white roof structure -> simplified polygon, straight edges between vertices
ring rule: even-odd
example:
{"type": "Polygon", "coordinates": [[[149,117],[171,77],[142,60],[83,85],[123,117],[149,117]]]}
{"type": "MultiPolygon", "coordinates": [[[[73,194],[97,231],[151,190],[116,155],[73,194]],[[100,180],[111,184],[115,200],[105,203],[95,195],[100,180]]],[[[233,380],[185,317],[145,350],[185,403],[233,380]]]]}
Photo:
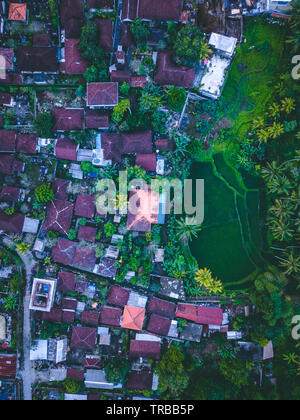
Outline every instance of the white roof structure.
{"type": "Polygon", "coordinates": [[[50,312],[52,308],[54,301],[57,283],[57,279],[42,279],[34,278],[31,297],[30,304],[29,308],[32,310],[44,312],[50,312]]]}
{"type": "Polygon", "coordinates": [[[65,394],[64,397],[65,401],[86,401],[88,400],[88,396],[87,395],[75,394],[65,394]]]}
{"type": "Polygon", "coordinates": [[[26,217],[25,218],[25,219],[23,227],[23,232],[26,233],[37,234],[39,227],[40,222],[38,219],[34,219],[26,217]]]}
{"type": "Polygon", "coordinates": [[[112,383],[107,382],[106,377],[105,371],[103,370],[88,369],[85,375],[85,384],[86,388],[106,389],[110,390],[117,389],[121,389],[123,384],[115,385],[112,383]]]}
{"type": "Polygon", "coordinates": [[[31,361],[48,360],[48,340],[37,340],[33,345],[30,351],[30,359],[31,361]]]}
{"type": "Polygon", "coordinates": [[[6,318],[4,316],[0,315],[0,341],[2,341],[6,340],[6,318]]]}
{"type": "Polygon", "coordinates": [[[231,63],[231,59],[223,58],[215,54],[210,60],[207,66],[207,70],[202,79],[201,83],[201,87],[200,91],[202,95],[212,99],[218,99],[221,95],[225,80],[227,71],[231,63]]]}
{"type": "Polygon", "coordinates": [[[221,52],[226,54],[227,56],[232,57],[234,53],[237,42],[237,39],[232,37],[228,37],[220,34],[214,33],[212,33],[209,40],[208,44],[213,47],[217,50],[221,52]]]}
{"type": "Polygon", "coordinates": [[[155,335],[149,334],[136,334],[136,336],[135,340],[138,341],[142,341],[157,342],[161,342],[161,338],[155,335]]]}
{"type": "Polygon", "coordinates": [[[139,295],[138,293],[131,291],[127,305],[127,306],[131,306],[141,308],[145,309],[148,299],[146,296],[139,295]]]}

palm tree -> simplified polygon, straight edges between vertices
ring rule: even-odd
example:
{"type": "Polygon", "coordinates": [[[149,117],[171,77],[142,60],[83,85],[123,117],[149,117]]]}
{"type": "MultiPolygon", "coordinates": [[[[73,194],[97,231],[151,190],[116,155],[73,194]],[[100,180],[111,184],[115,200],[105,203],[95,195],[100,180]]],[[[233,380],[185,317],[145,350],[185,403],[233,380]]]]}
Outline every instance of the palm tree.
{"type": "Polygon", "coordinates": [[[288,115],[295,111],[296,107],[296,103],[294,99],[292,98],[287,98],[289,97],[285,98],[281,101],[281,110],[287,114],[288,115]]]}
{"type": "Polygon", "coordinates": [[[278,176],[272,179],[267,185],[269,190],[272,194],[281,195],[289,195],[291,187],[291,184],[288,178],[284,175],[280,176],[278,176]]]}
{"type": "Polygon", "coordinates": [[[280,261],[280,265],[284,268],[286,269],[285,274],[288,275],[296,274],[300,273],[300,256],[296,256],[294,250],[293,250],[284,258],[277,257],[280,261]]]}
{"type": "Polygon", "coordinates": [[[186,219],[180,219],[182,220],[177,220],[177,225],[176,230],[177,228],[176,236],[181,240],[187,242],[193,239],[193,238],[197,238],[199,233],[201,230],[201,226],[199,225],[193,224],[192,221],[188,224],[186,219]]]}
{"type": "Polygon", "coordinates": [[[284,132],[284,126],[283,124],[274,122],[273,124],[268,130],[271,138],[276,139],[281,136],[284,132]]]}
{"type": "Polygon", "coordinates": [[[278,199],[276,199],[275,202],[275,204],[270,208],[270,212],[274,214],[278,219],[290,219],[288,218],[292,217],[293,213],[290,202],[278,199]]]}
{"type": "Polygon", "coordinates": [[[281,219],[277,220],[271,220],[270,230],[272,234],[275,239],[280,241],[281,242],[287,242],[293,239],[293,236],[294,232],[291,228],[289,223],[281,219]]]}
{"type": "Polygon", "coordinates": [[[253,127],[255,130],[258,129],[263,128],[265,124],[265,118],[263,117],[258,117],[257,119],[253,121],[253,127]]]}
{"type": "Polygon", "coordinates": [[[298,364],[300,363],[299,361],[299,357],[294,353],[290,353],[288,354],[284,354],[283,356],[283,360],[287,362],[290,365],[294,364],[298,364]]]}
{"type": "Polygon", "coordinates": [[[267,183],[271,182],[276,178],[282,175],[283,173],[283,168],[274,161],[271,162],[273,163],[270,163],[268,162],[266,167],[262,169],[262,175],[265,180],[267,183]]]}
{"type": "Polygon", "coordinates": [[[204,60],[206,59],[212,54],[212,50],[209,46],[205,40],[206,39],[203,39],[201,45],[201,59],[204,60]]]}
{"type": "Polygon", "coordinates": [[[269,113],[270,117],[277,119],[280,115],[280,110],[281,112],[280,105],[276,103],[273,103],[273,104],[269,106],[269,113]]]}
{"type": "Polygon", "coordinates": [[[258,140],[261,144],[263,142],[267,143],[267,141],[268,141],[270,137],[270,133],[269,131],[264,129],[260,129],[257,134],[258,138],[258,140]]]}

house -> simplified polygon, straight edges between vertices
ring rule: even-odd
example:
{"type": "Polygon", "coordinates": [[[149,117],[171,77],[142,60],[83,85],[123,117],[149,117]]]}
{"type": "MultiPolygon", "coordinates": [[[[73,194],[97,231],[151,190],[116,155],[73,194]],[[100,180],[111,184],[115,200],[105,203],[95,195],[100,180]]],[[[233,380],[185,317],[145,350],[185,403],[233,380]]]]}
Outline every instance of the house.
{"type": "Polygon", "coordinates": [[[26,23],[27,21],[27,4],[25,3],[10,3],[9,6],[9,11],[8,20],[22,22],[26,23]]]}
{"type": "Polygon", "coordinates": [[[90,109],[86,111],[85,118],[85,127],[88,129],[102,130],[106,130],[109,129],[109,116],[104,114],[103,114],[97,110],[94,110],[90,109]]]}
{"type": "Polygon", "coordinates": [[[118,389],[122,388],[122,384],[114,385],[113,383],[109,383],[106,378],[106,374],[104,370],[89,369],[86,371],[85,378],[85,387],[88,388],[92,388],[109,390],[118,389]]]}
{"type": "Polygon", "coordinates": [[[16,213],[10,216],[6,215],[7,214],[2,211],[0,211],[0,230],[1,230],[13,233],[20,234],[23,232],[23,229],[25,221],[25,215],[18,213],[16,213]]]}
{"type": "Polygon", "coordinates": [[[39,33],[35,33],[34,35],[33,33],[33,46],[36,47],[50,47],[51,43],[51,38],[50,34],[47,33],[43,34],[39,33]]]}
{"type": "Polygon", "coordinates": [[[64,108],[56,108],[53,110],[54,124],[54,130],[59,131],[68,131],[79,130],[83,129],[84,125],[84,109],[64,108]]]}
{"type": "Polygon", "coordinates": [[[71,347],[73,348],[90,351],[94,351],[96,343],[97,333],[97,329],[95,328],[83,327],[77,326],[73,326],[72,333],[71,343],[71,347]]]}
{"type": "Polygon", "coordinates": [[[87,355],[84,360],[84,368],[87,369],[101,369],[102,364],[101,361],[101,357],[99,357],[92,355],[87,355]]]}
{"type": "Polygon", "coordinates": [[[153,224],[158,224],[159,206],[160,198],[158,194],[151,191],[150,186],[146,186],[142,189],[137,190],[130,192],[130,201],[136,207],[131,210],[129,205],[127,220],[127,230],[131,231],[144,232],[150,232],[153,224]]]}
{"type": "Polygon", "coordinates": [[[103,49],[107,54],[113,50],[113,36],[114,22],[110,19],[103,19],[98,18],[94,21],[99,31],[99,44],[103,49]]]}
{"type": "Polygon", "coordinates": [[[73,265],[82,269],[85,269],[89,271],[93,271],[95,267],[96,261],[96,256],[95,251],[94,249],[90,249],[86,247],[81,247],[77,246],[75,251],[75,255],[73,261],[73,265]]]}
{"type": "Polygon", "coordinates": [[[160,360],[161,345],[160,342],[156,341],[147,341],[135,340],[131,340],[130,343],[130,349],[129,356],[132,358],[141,358],[139,357],[155,360],[160,360]]]}
{"type": "Polygon", "coordinates": [[[68,197],[68,189],[71,183],[69,182],[71,181],[56,178],[53,183],[52,185],[52,189],[54,193],[54,198],[58,200],[65,201],[67,201],[68,197]]]}
{"type": "Polygon", "coordinates": [[[36,340],[32,346],[30,350],[30,361],[41,361],[45,360],[53,362],[57,364],[61,363],[66,361],[67,355],[67,350],[68,344],[66,336],[65,338],[52,338],[44,340],[36,340]]]}
{"type": "Polygon", "coordinates": [[[172,52],[169,51],[165,52],[159,52],[157,60],[157,70],[154,79],[157,84],[162,85],[171,85],[179,87],[188,88],[192,87],[195,79],[195,68],[193,68],[182,66],[176,66],[172,59],[172,52]]]}
{"type": "Polygon", "coordinates": [[[172,0],[172,3],[168,0],[123,0],[122,16],[122,20],[126,22],[134,21],[138,17],[144,20],[153,21],[180,21],[183,9],[184,0],[172,0]]]}
{"type": "Polygon", "coordinates": [[[83,240],[94,243],[96,238],[97,233],[97,229],[92,227],[86,226],[80,226],[78,231],[78,235],[77,236],[79,240],[83,240]]]}
{"type": "Polygon", "coordinates": [[[155,314],[152,314],[151,316],[148,324],[147,331],[152,332],[152,333],[164,336],[169,336],[169,333],[172,325],[172,321],[168,318],[162,317],[155,314]]]}
{"type": "Polygon", "coordinates": [[[156,314],[170,319],[174,319],[175,317],[176,309],[176,305],[175,303],[153,297],[152,297],[149,302],[147,309],[148,312],[152,314],[156,314]]]}
{"type": "Polygon", "coordinates": [[[32,155],[37,153],[37,139],[35,136],[24,134],[18,134],[17,136],[16,149],[17,153],[29,154],[33,154],[32,155]]]}
{"type": "Polygon", "coordinates": [[[61,62],[61,71],[67,74],[74,75],[80,75],[84,74],[89,64],[83,59],[81,54],[79,45],[81,40],[77,39],[72,39],[68,38],[65,42],[64,53],[64,57],[61,62]]]}
{"type": "Polygon", "coordinates": [[[102,83],[88,83],[87,92],[87,106],[91,108],[112,108],[118,105],[118,83],[108,82],[102,83]]]}
{"type": "Polygon", "coordinates": [[[0,200],[1,200],[13,203],[17,203],[24,200],[25,194],[24,190],[21,189],[16,187],[11,187],[7,186],[2,188],[0,196],[0,200]]]}
{"type": "Polygon", "coordinates": [[[81,317],[81,321],[82,323],[87,325],[98,326],[99,320],[99,316],[100,316],[99,312],[86,310],[82,312],[81,317]]]}
{"type": "Polygon", "coordinates": [[[92,219],[94,216],[96,208],[95,201],[95,197],[88,195],[78,195],[77,198],[75,208],[75,215],[79,217],[90,219],[92,219]]]}
{"type": "Polygon", "coordinates": [[[223,310],[220,308],[200,306],[189,304],[178,303],[176,314],[176,317],[181,318],[192,321],[199,324],[221,326],[223,322],[223,310]]]}
{"type": "Polygon", "coordinates": [[[130,390],[143,391],[150,390],[148,391],[152,390],[153,386],[153,373],[148,371],[132,371],[128,374],[126,388],[130,390]]]}
{"type": "Polygon", "coordinates": [[[112,70],[110,74],[111,81],[113,82],[117,82],[121,85],[124,83],[130,84],[131,78],[131,71],[127,70],[112,70]]]}
{"type": "Polygon", "coordinates": [[[44,224],[43,229],[47,232],[51,230],[67,236],[69,232],[71,225],[73,215],[74,205],[71,203],[66,201],[62,201],[54,199],[47,206],[47,215],[44,224]]]}
{"type": "Polygon", "coordinates": [[[16,58],[18,66],[22,73],[43,73],[56,74],[58,70],[58,66],[57,47],[41,47],[21,46],[17,48],[16,58]]]}
{"type": "Polygon", "coordinates": [[[234,54],[237,43],[237,38],[225,36],[220,34],[214,33],[212,33],[207,44],[214,48],[218,53],[219,54],[228,58],[232,58],[234,54]]]}
{"type": "Polygon", "coordinates": [[[42,279],[34,278],[33,282],[32,291],[31,295],[29,309],[42,312],[50,312],[53,306],[56,291],[57,283],[57,279],[42,279]]]}
{"type": "Polygon", "coordinates": [[[120,327],[122,314],[122,310],[118,308],[115,308],[103,306],[100,311],[100,324],[102,324],[112,326],[120,327]]]}
{"type": "Polygon", "coordinates": [[[203,332],[203,325],[200,325],[191,323],[187,323],[183,328],[183,330],[180,334],[180,339],[181,339],[185,341],[196,342],[200,343],[201,341],[202,336],[203,332]]]}
{"type": "Polygon", "coordinates": [[[153,135],[151,131],[143,131],[145,132],[127,133],[123,133],[121,137],[121,146],[122,154],[151,154],[153,149],[152,142],[153,135]]]}
{"type": "Polygon", "coordinates": [[[131,306],[125,306],[123,314],[122,324],[122,328],[134,330],[138,330],[139,331],[143,329],[143,326],[146,312],[145,309],[131,306]]]}
{"type": "Polygon", "coordinates": [[[23,172],[25,167],[25,163],[18,161],[15,159],[14,155],[2,154],[0,152],[0,174],[11,175],[15,172],[23,172]]]}
{"type": "Polygon", "coordinates": [[[0,377],[6,377],[11,378],[16,376],[17,362],[17,357],[16,355],[8,354],[0,354],[0,377]]]}
{"type": "MultiPolygon", "coordinates": [[[[0,58],[1,56],[0,65],[0,70],[11,71],[15,70],[14,69],[14,61],[15,57],[14,50],[10,48],[0,48],[0,58]]],[[[2,79],[1,82],[2,84],[2,79]]]]}
{"type": "Polygon", "coordinates": [[[79,39],[81,34],[81,30],[84,24],[84,9],[82,0],[61,0],[60,5],[60,12],[61,22],[64,33],[65,39],[79,39]]]}
{"type": "Polygon", "coordinates": [[[0,152],[9,153],[14,153],[16,150],[16,135],[15,131],[1,130],[0,131],[0,152]]]}
{"type": "Polygon", "coordinates": [[[67,370],[67,378],[75,379],[76,380],[82,382],[84,381],[84,370],[81,369],[69,368],[67,370]]]}
{"type": "Polygon", "coordinates": [[[54,262],[66,265],[72,265],[76,251],[77,243],[65,239],[59,238],[57,242],[55,247],[52,250],[52,258],[54,262]]]}
{"type": "Polygon", "coordinates": [[[136,165],[139,166],[148,172],[156,172],[157,161],[156,154],[137,154],[136,159],[136,165]]]}
{"type": "Polygon", "coordinates": [[[130,291],[119,286],[112,286],[110,290],[109,294],[107,298],[107,303],[110,305],[120,306],[123,307],[127,305],[129,299],[130,293],[130,291]]]}
{"type": "Polygon", "coordinates": [[[88,9],[95,11],[97,10],[104,11],[113,11],[114,9],[114,5],[115,1],[113,0],[87,0],[87,5],[88,9]]]}
{"type": "Polygon", "coordinates": [[[15,103],[14,99],[12,95],[8,93],[1,93],[0,91],[0,106],[12,107],[16,104],[15,103]]]}
{"type": "Polygon", "coordinates": [[[175,146],[174,141],[171,141],[167,139],[160,139],[155,141],[155,148],[157,152],[171,152],[173,151],[175,146]]]}
{"type": "Polygon", "coordinates": [[[116,265],[116,261],[108,258],[101,258],[99,263],[100,264],[96,265],[94,273],[106,278],[108,278],[115,279],[117,274],[118,269],[117,269],[116,265]]]}
{"type": "Polygon", "coordinates": [[[55,154],[57,159],[75,161],[77,161],[77,154],[79,149],[79,145],[77,144],[72,140],[68,138],[59,138],[56,143],[55,148],[55,154]]]}
{"type": "Polygon", "coordinates": [[[58,289],[62,292],[74,292],[75,290],[76,276],[74,273],[68,272],[60,272],[58,275],[58,289]]]}

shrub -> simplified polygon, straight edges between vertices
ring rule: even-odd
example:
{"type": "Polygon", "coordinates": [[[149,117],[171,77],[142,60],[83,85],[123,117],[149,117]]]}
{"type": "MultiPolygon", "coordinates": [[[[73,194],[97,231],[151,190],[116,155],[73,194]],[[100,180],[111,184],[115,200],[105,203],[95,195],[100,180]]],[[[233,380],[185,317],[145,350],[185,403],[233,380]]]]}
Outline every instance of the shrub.
{"type": "Polygon", "coordinates": [[[51,113],[42,113],[38,115],[36,119],[35,118],[34,126],[36,130],[41,137],[47,138],[51,138],[53,133],[53,118],[51,113]]]}
{"type": "Polygon", "coordinates": [[[182,112],[187,96],[186,92],[184,88],[180,88],[172,87],[168,90],[168,103],[170,108],[175,112],[182,112]]]}
{"type": "Polygon", "coordinates": [[[41,186],[35,189],[35,193],[36,199],[38,203],[46,203],[52,200],[54,196],[54,193],[49,184],[42,184],[41,186]]]}
{"type": "Polygon", "coordinates": [[[107,223],[105,226],[105,234],[107,238],[110,238],[116,233],[117,229],[114,224],[110,223],[107,223]]]}

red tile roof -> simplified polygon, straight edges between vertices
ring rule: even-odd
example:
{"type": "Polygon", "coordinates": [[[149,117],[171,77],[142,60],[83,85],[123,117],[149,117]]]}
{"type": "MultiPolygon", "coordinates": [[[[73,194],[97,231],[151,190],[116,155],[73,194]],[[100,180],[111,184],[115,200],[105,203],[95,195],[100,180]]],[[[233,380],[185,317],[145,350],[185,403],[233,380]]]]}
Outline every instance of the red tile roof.
{"type": "Polygon", "coordinates": [[[153,149],[152,144],[152,131],[143,131],[145,132],[129,133],[123,133],[121,139],[121,146],[123,154],[135,154],[139,153],[146,154],[151,154],[153,149]]]}
{"type": "Polygon", "coordinates": [[[50,34],[41,34],[37,33],[33,35],[33,46],[36,47],[49,47],[51,42],[51,38],[50,34]]]}
{"type": "Polygon", "coordinates": [[[66,131],[79,130],[83,129],[84,123],[84,109],[74,109],[58,108],[53,109],[54,123],[54,130],[59,131],[66,131]]]}
{"type": "Polygon", "coordinates": [[[0,130],[0,152],[15,152],[16,150],[16,135],[15,131],[0,130]]]}
{"type": "Polygon", "coordinates": [[[81,247],[78,246],[76,249],[75,256],[74,255],[73,265],[78,267],[85,268],[89,270],[93,270],[95,266],[96,262],[96,259],[95,250],[81,247]]]}
{"type": "Polygon", "coordinates": [[[76,299],[72,298],[63,298],[61,302],[61,308],[64,309],[76,311],[77,307],[77,303],[78,303],[76,299]]]}
{"type": "Polygon", "coordinates": [[[86,113],[85,120],[85,124],[86,128],[91,129],[108,129],[109,127],[109,117],[108,115],[100,114],[102,113],[96,110],[87,110],[86,113]]]}
{"type": "Polygon", "coordinates": [[[62,316],[63,312],[62,309],[58,308],[52,308],[50,312],[43,312],[42,315],[42,320],[45,321],[56,323],[61,323],[62,321],[62,316]]]}
{"type": "Polygon", "coordinates": [[[99,43],[105,52],[111,52],[113,49],[113,28],[114,24],[112,20],[108,19],[98,19],[98,18],[94,21],[99,30],[100,37],[99,38],[99,43]]]}
{"type": "Polygon", "coordinates": [[[155,360],[159,360],[160,358],[161,345],[160,342],[153,341],[149,341],[131,340],[130,345],[130,354],[129,354],[131,358],[137,358],[141,357],[155,360]]]}
{"type": "Polygon", "coordinates": [[[68,368],[67,371],[67,378],[77,379],[78,380],[82,382],[84,381],[84,370],[81,370],[73,368],[68,368]]]}
{"type": "Polygon", "coordinates": [[[82,323],[87,325],[98,326],[99,322],[99,316],[101,315],[98,313],[100,312],[84,310],[86,311],[83,311],[81,317],[81,321],[82,323]]]}
{"type": "Polygon", "coordinates": [[[21,74],[13,73],[6,73],[4,79],[1,79],[1,84],[22,84],[23,82],[23,77],[21,74]]]}
{"type": "Polygon", "coordinates": [[[74,348],[93,351],[95,348],[96,341],[97,335],[97,330],[96,328],[92,328],[84,327],[74,326],[72,331],[71,346],[73,348],[74,348]]]}
{"type": "Polygon", "coordinates": [[[130,86],[134,88],[143,88],[149,84],[146,77],[136,76],[132,77],[131,76],[130,82],[130,86]]]}
{"type": "Polygon", "coordinates": [[[14,167],[15,158],[14,155],[1,154],[0,157],[0,173],[2,174],[9,175],[13,173],[14,167]]]}
{"type": "Polygon", "coordinates": [[[78,235],[78,239],[86,240],[87,241],[91,242],[95,242],[96,237],[97,233],[97,229],[92,227],[84,226],[80,226],[79,228],[78,235]]]}
{"type": "MultiPolygon", "coordinates": [[[[9,48],[0,48],[0,56],[5,59],[5,69],[8,70],[13,70],[14,68],[14,50],[9,48]]],[[[1,82],[2,84],[2,80],[1,78],[1,82]]],[[[2,63],[1,64],[2,66],[2,63]]]]}
{"type": "Polygon", "coordinates": [[[114,0],[87,0],[87,7],[90,9],[105,10],[105,9],[109,10],[113,10],[114,8],[114,0]]]}
{"type": "Polygon", "coordinates": [[[195,76],[195,68],[192,68],[180,66],[180,67],[175,65],[172,60],[172,52],[161,52],[158,54],[157,67],[157,71],[155,75],[154,79],[157,84],[164,85],[171,85],[188,88],[193,84],[195,76]]]}
{"type": "Polygon", "coordinates": [[[138,3],[139,6],[138,11],[138,17],[150,20],[165,21],[180,21],[181,15],[183,10],[183,6],[184,0],[139,0],[138,3]]]}
{"type": "Polygon", "coordinates": [[[208,307],[186,304],[179,303],[177,308],[176,317],[183,318],[200,324],[207,325],[214,325],[221,326],[223,321],[223,310],[219,308],[208,307]]]}
{"type": "Polygon", "coordinates": [[[16,54],[18,67],[24,72],[33,72],[56,73],[58,70],[57,47],[33,47],[29,46],[27,47],[21,46],[17,48],[17,52],[16,54]]]}
{"type": "Polygon", "coordinates": [[[149,321],[147,330],[150,332],[154,333],[159,335],[168,336],[170,329],[172,321],[170,319],[156,315],[157,314],[152,314],[149,321]]]}
{"type": "Polygon", "coordinates": [[[128,374],[126,388],[132,390],[136,390],[140,391],[147,390],[152,390],[153,382],[153,373],[144,371],[138,372],[140,371],[133,371],[128,374]]]}
{"type": "Polygon", "coordinates": [[[0,105],[11,105],[12,99],[13,101],[13,96],[11,94],[7,93],[0,92],[0,105]]]}
{"type": "Polygon", "coordinates": [[[53,183],[52,185],[52,189],[53,189],[55,195],[55,199],[63,201],[67,201],[68,196],[68,192],[67,192],[70,185],[70,181],[56,178],[53,183]]]}
{"type": "Polygon", "coordinates": [[[111,81],[113,82],[117,82],[121,84],[125,82],[129,84],[131,80],[131,72],[127,70],[113,70],[111,73],[111,81]]]}
{"type": "Polygon", "coordinates": [[[123,0],[122,5],[122,20],[135,20],[138,16],[138,0],[123,0]]]}
{"type": "Polygon", "coordinates": [[[10,3],[9,6],[9,14],[8,18],[9,20],[18,21],[26,21],[27,17],[27,5],[24,3],[10,3]]]}
{"type": "Polygon", "coordinates": [[[77,243],[65,239],[59,238],[57,242],[55,247],[52,250],[52,257],[54,261],[54,262],[66,265],[72,265],[75,254],[77,243]]]}
{"type": "Polygon", "coordinates": [[[59,283],[58,281],[59,290],[63,292],[73,292],[75,289],[76,276],[74,273],[66,272],[60,272],[58,275],[59,283]]]}
{"type": "Polygon", "coordinates": [[[104,307],[102,307],[100,311],[100,324],[101,324],[120,327],[122,314],[122,310],[118,308],[104,307]]]}
{"type": "Polygon", "coordinates": [[[122,45],[124,50],[127,50],[133,47],[134,45],[134,41],[132,35],[130,31],[130,24],[122,23],[121,22],[120,31],[120,35],[119,44],[122,45]]]}
{"type": "Polygon", "coordinates": [[[66,38],[71,38],[76,39],[80,38],[82,26],[84,25],[84,9],[82,0],[62,0],[60,3],[60,14],[62,26],[65,30],[65,34],[66,38]]]}
{"type": "Polygon", "coordinates": [[[161,140],[156,140],[155,145],[156,150],[158,150],[161,152],[166,152],[173,151],[174,149],[174,142],[167,139],[159,139],[161,140]]]}
{"type": "Polygon", "coordinates": [[[122,161],[120,148],[121,146],[121,138],[120,134],[116,133],[103,133],[101,136],[101,143],[104,153],[104,159],[113,161],[113,163],[120,162],[122,161]]]}
{"type": "Polygon", "coordinates": [[[149,302],[147,310],[148,312],[172,319],[174,319],[176,311],[176,305],[175,303],[153,297],[152,297],[149,302]]]}
{"type": "Polygon", "coordinates": [[[59,138],[57,141],[55,148],[56,158],[64,160],[77,161],[77,152],[79,148],[79,145],[74,142],[73,140],[66,138],[59,138]]]}
{"type": "Polygon", "coordinates": [[[73,214],[74,205],[66,201],[52,200],[47,207],[47,215],[46,219],[44,223],[44,230],[49,231],[51,230],[59,233],[64,235],[68,235],[71,225],[73,214]]]}
{"type": "Polygon", "coordinates": [[[20,198],[21,191],[20,188],[5,186],[7,187],[3,187],[1,192],[0,199],[4,201],[13,202],[15,203],[19,202],[20,198]]]}
{"type": "Polygon", "coordinates": [[[4,355],[0,355],[0,376],[7,377],[15,377],[16,375],[17,362],[17,358],[16,355],[2,354],[4,355]]]}
{"type": "Polygon", "coordinates": [[[73,324],[75,319],[75,311],[71,310],[63,310],[62,313],[62,322],[64,323],[73,324]]]}
{"type": "Polygon", "coordinates": [[[92,219],[95,213],[95,208],[96,210],[95,203],[95,199],[93,196],[87,195],[78,195],[77,198],[75,208],[75,214],[76,216],[85,218],[92,219]]]}
{"type": "Polygon", "coordinates": [[[122,328],[123,328],[140,331],[143,329],[143,326],[145,318],[146,310],[144,309],[131,306],[125,306],[123,316],[122,324],[122,328]]]}
{"type": "Polygon", "coordinates": [[[137,154],[136,159],[136,165],[139,166],[148,172],[156,172],[156,165],[157,163],[156,158],[156,154],[137,154]]]}
{"type": "Polygon", "coordinates": [[[31,154],[36,154],[37,152],[37,138],[34,136],[29,135],[25,134],[18,134],[17,137],[17,143],[16,150],[18,153],[31,154]]]}
{"type": "Polygon", "coordinates": [[[102,365],[101,360],[101,358],[96,356],[87,356],[84,360],[84,368],[87,369],[101,369],[102,365]]]}
{"type": "Polygon", "coordinates": [[[112,286],[110,290],[109,294],[107,298],[107,303],[111,305],[122,306],[123,308],[126,304],[127,305],[130,294],[130,291],[121,287],[117,286],[112,286]]]}
{"type": "Polygon", "coordinates": [[[79,75],[84,74],[88,66],[88,64],[82,57],[79,46],[81,40],[77,39],[66,39],[65,46],[65,73],[75,75],[79,75]]]}
{"type": "Polygon", "coordinates": [[[116,106],[118,103],[118,83],[106,82],[104,83],[88,83],[88,91],[87,93],[88,97],[87,103],[88,101],[88,106],[116,106]]]}
{"type": "Polygon", "coordinates": [[[25,215],[18,213],[16,213],[10,216],[6,215],[3,211],[0,211],[0,230],[2,230],[13,233],[20,234],[22,233],[25,220],[25,215]]]}

